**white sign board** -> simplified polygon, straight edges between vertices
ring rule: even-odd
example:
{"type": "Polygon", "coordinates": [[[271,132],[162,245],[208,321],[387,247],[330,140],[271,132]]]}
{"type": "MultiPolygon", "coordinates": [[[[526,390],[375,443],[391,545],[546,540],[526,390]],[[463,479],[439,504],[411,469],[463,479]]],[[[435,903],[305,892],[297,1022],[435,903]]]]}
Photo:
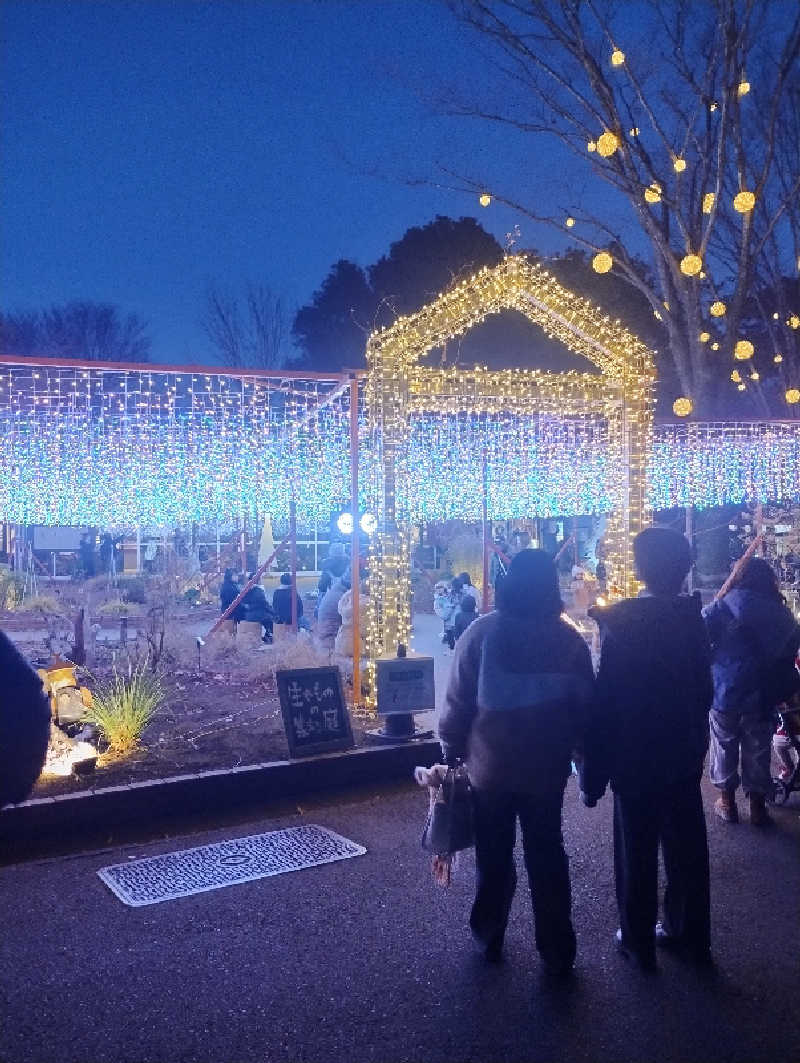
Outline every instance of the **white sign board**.
{"type": "Polygon", "coordinates": [[[434,661],[432,657],[407,657],[409,658],[381,659],[377,660],[377,710],[379,715],[433,711],[435,706],[434,661]]]}

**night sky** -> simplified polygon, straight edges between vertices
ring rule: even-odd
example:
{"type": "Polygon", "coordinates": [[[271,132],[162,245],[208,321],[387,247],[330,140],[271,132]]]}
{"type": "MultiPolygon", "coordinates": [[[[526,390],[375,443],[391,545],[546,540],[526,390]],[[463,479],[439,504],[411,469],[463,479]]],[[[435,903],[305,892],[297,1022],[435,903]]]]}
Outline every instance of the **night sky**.
{"type": "Polygon", "coordinates": [[[518,220],[524,245],[554,250],[553,236],[496,205],[482,210],[473,196],[434,187],[410,187],[409,178],[436,178],[438,162],[498,184],[540,206],[561,206],[565,174],[571,177],[573,196],[583,196],[592,180],[548,139],[538,151],[518,135],[438,114],[429,97],[441,85],[455,82],[479,95],[492,92],[489,67],[480,61],[476,44],[438,3],[413,0],[195,2],[172,0],[155,2],[2,0],[2,112],[0,176],[0,279],[3,310],[33,308],[77,298],[115,302],[151,321],[154,358],[162,362],[208,359],[208,344],[199,325],[204,287],[214,278],[235,289],[249,279],[267,284],[293,308],[308,300],[334,261],[345,256],[367,266],[410,226],[425,224],[438,214],[474,216],[501,240],[518,220]]]}

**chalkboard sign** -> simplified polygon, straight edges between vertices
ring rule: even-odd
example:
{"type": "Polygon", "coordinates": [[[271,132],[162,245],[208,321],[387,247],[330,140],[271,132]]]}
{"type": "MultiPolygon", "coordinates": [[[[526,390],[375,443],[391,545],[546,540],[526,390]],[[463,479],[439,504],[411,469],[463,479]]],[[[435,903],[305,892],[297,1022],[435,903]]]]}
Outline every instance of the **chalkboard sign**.
{"type": "Polygon", "coordinates": [[[377,660],[377,710],[380,715],[396,713],[408,713],[434,711],[435,705],[434,662],[433,657],[408,657],[404,658],[381,659],[377,660]]]}
{"type": "Polygon", "coordinates": [[[281,708],[291,757],[299,757],[330,751],[352,748],[354,744],[349,716],[339,669],[334,666],[316,668],[276,670],[276,679],[281,708]]]}

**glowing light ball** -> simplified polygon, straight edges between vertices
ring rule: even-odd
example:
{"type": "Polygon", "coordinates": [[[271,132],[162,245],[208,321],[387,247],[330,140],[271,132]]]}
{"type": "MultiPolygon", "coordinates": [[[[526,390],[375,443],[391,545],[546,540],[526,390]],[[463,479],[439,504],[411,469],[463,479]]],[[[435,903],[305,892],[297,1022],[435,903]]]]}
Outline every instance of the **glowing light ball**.
{"type": "Polygon", "coordinates": [[[337,520],[337,528],[342,535],[352,535],[353,531],[353,515],[349,512],[342,512],[337,520]]]}
{"type": "Polygon", "coordinates": [[[740,213],[744,214],[753,210],[755,203],[755,194],[749,191],[742,190],[734,197],[733,204],[735,210],[740,213]]]}
{"type": "Polygon", "coordinates": [[[715,317],[722,317],[726,312],[726,305],[722,300],[717,300],[710,305],[710,314],[715,317]]]}
{"type": "Polygon", "coordinates": [[[712,101],[709,106],[709,111],[712,113],[716,112],[718,108],[718,104],[717,103],[712,101]]]}
{"type": "Polygon", "coordinates": [[[571,216],[566,218],[565,223],[566,227],[570,228],[575,226],[575,219],[571,216]]]}
{"type": "Polygon", "coordinates": [[[740,374],[738,370],[733,370],[730,375],[730,379],[735,383],[740,383],[742,379],[740,374]]]}
{"type": "Polygon", "coordinates": [[[754,381],[758,381],[760,379],[760,375],[757,371],[753,371],[750,375],[750,379],[754,381]]]}
{"type": "Polygon", "coordinates": [[[620,146],[619,138],[612,131],[606,131],[597,139],[597,152],[603,157],[609,157],[613,155],[620,146]]]}
{"type": "Polygon", "coordinates": [[[681,157],[677,157],[674,161],[673,166],[676,173],[681,173],[686,170],[687,164],[685,160],[681,157]]]}
{"type": "Polygon", "coordinates": [[[703,198],[702,207],[703,213],[710,214],[713,208],[715,200],[715,193],[706,193],[703,198]]]}
{"type": "Polygon", "coordinates": [[[587,143],[587,151],[591,153],[595,152],[597,149],[597,143],[593,140],[587,143]]]}
{"type": "Polygon", "coordinates": [[[611,255],[604,251],[595,255],[592,261],[592,266],[595,272],[600,274],[604,274],[610,271],[613,264],[613,260],[611,255]]]}
{"type": "Polygon", "coordinates": [[[754,355],[754,345],[748,340],[738,340],[734,348],[734,358],[738,360],[748,360],[754,355]]]}
{"type": "Polygon", "coordinates": [[[737,88],[737,96],[742,97],[750,92],[750,83],[746,80],[742,80],[739,84],[737,88]]]}
{"type": "Polygon", "coordinates": [[[635,126],[630,128],[629,133],[630,137],[635,137],[639,136],[640,132],[640,128],[635,126]]]}
{"type": "Polygon", "coordinates": [[[788,319],[787,323],[793,330],[797,330],[800,326],[800,316],[793,315],[788,319]]]}
{"type": "Polygon", "coordinates": [[[701,272],[702,266],[702,261],[701,257],[695,254],[688,254],[681,260],[680,265],[681,272],[687,276],[696,276],[701,272]]]}
{"type": "Polygon", "coordinates": [[[715,342],[711,344],[711,349],[714,351],[718,351],[720,346],[718,342],[715,341],[715,342]]]}
{"type": "Polygon", "coordinates": [[[618,67],[624,64],[625,60],[625,53],[619,49],[615,49],[611,55],[611,62],[614,67],[618,67]]]}
{"type": "Polygon", "coordinates": [[[783,356],[779,353],[775,355],[773,360],[775,364],[781,364],[783,361],[783,356]]]}
{"type": "Polygon", "coordinates": [[[699,334],[699,341],[702,343],[707,343],[710,339],[710,332],[704,331],[699,334]]]}
{"type": "Polygon", "coordinates": [[[791,405],[797,404],[800,400],[800,389],[794,388],[786,390],[785,397],[786,402],[791,405]]]}
{"type": "Polygon", "coordinates": [[[488,207],[491,203],[491,196],[487,193],[482,193],[479,198],[479,202],[482,207],[488,207]]]}
{"type": "Polygon", "coordinates": [[[738,390],[742,392],[746,391],[746,386],[743,382],[738,385],[738,390]]]}
{"type": "Polygon", "coordinates": [[[647,203],[654,204],[660,202],[661,198],[662,188],[658,182],[653,182],[644,192],[644,197],[647,203]]]}
{"type": "Polygon", "coordinates": [[[693,409],[693,402],[687,397],[680,397],[675,400],[672,408],[676,416],[683,417],[690,415],[693,409]]]}

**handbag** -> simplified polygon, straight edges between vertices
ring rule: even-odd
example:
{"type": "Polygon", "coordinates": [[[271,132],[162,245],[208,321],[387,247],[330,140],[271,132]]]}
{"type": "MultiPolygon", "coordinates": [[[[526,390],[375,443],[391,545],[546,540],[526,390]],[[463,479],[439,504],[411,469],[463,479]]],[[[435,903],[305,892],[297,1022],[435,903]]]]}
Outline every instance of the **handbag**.
{"type": "Polygon", "coordinates": [[[431,803],[421,842],[423,848],[439,855],[448,855],[474,846],[473,808],[471,787],[466,768],[462,765],[456,768],[449,768],[436,794],[431,803]]]}

